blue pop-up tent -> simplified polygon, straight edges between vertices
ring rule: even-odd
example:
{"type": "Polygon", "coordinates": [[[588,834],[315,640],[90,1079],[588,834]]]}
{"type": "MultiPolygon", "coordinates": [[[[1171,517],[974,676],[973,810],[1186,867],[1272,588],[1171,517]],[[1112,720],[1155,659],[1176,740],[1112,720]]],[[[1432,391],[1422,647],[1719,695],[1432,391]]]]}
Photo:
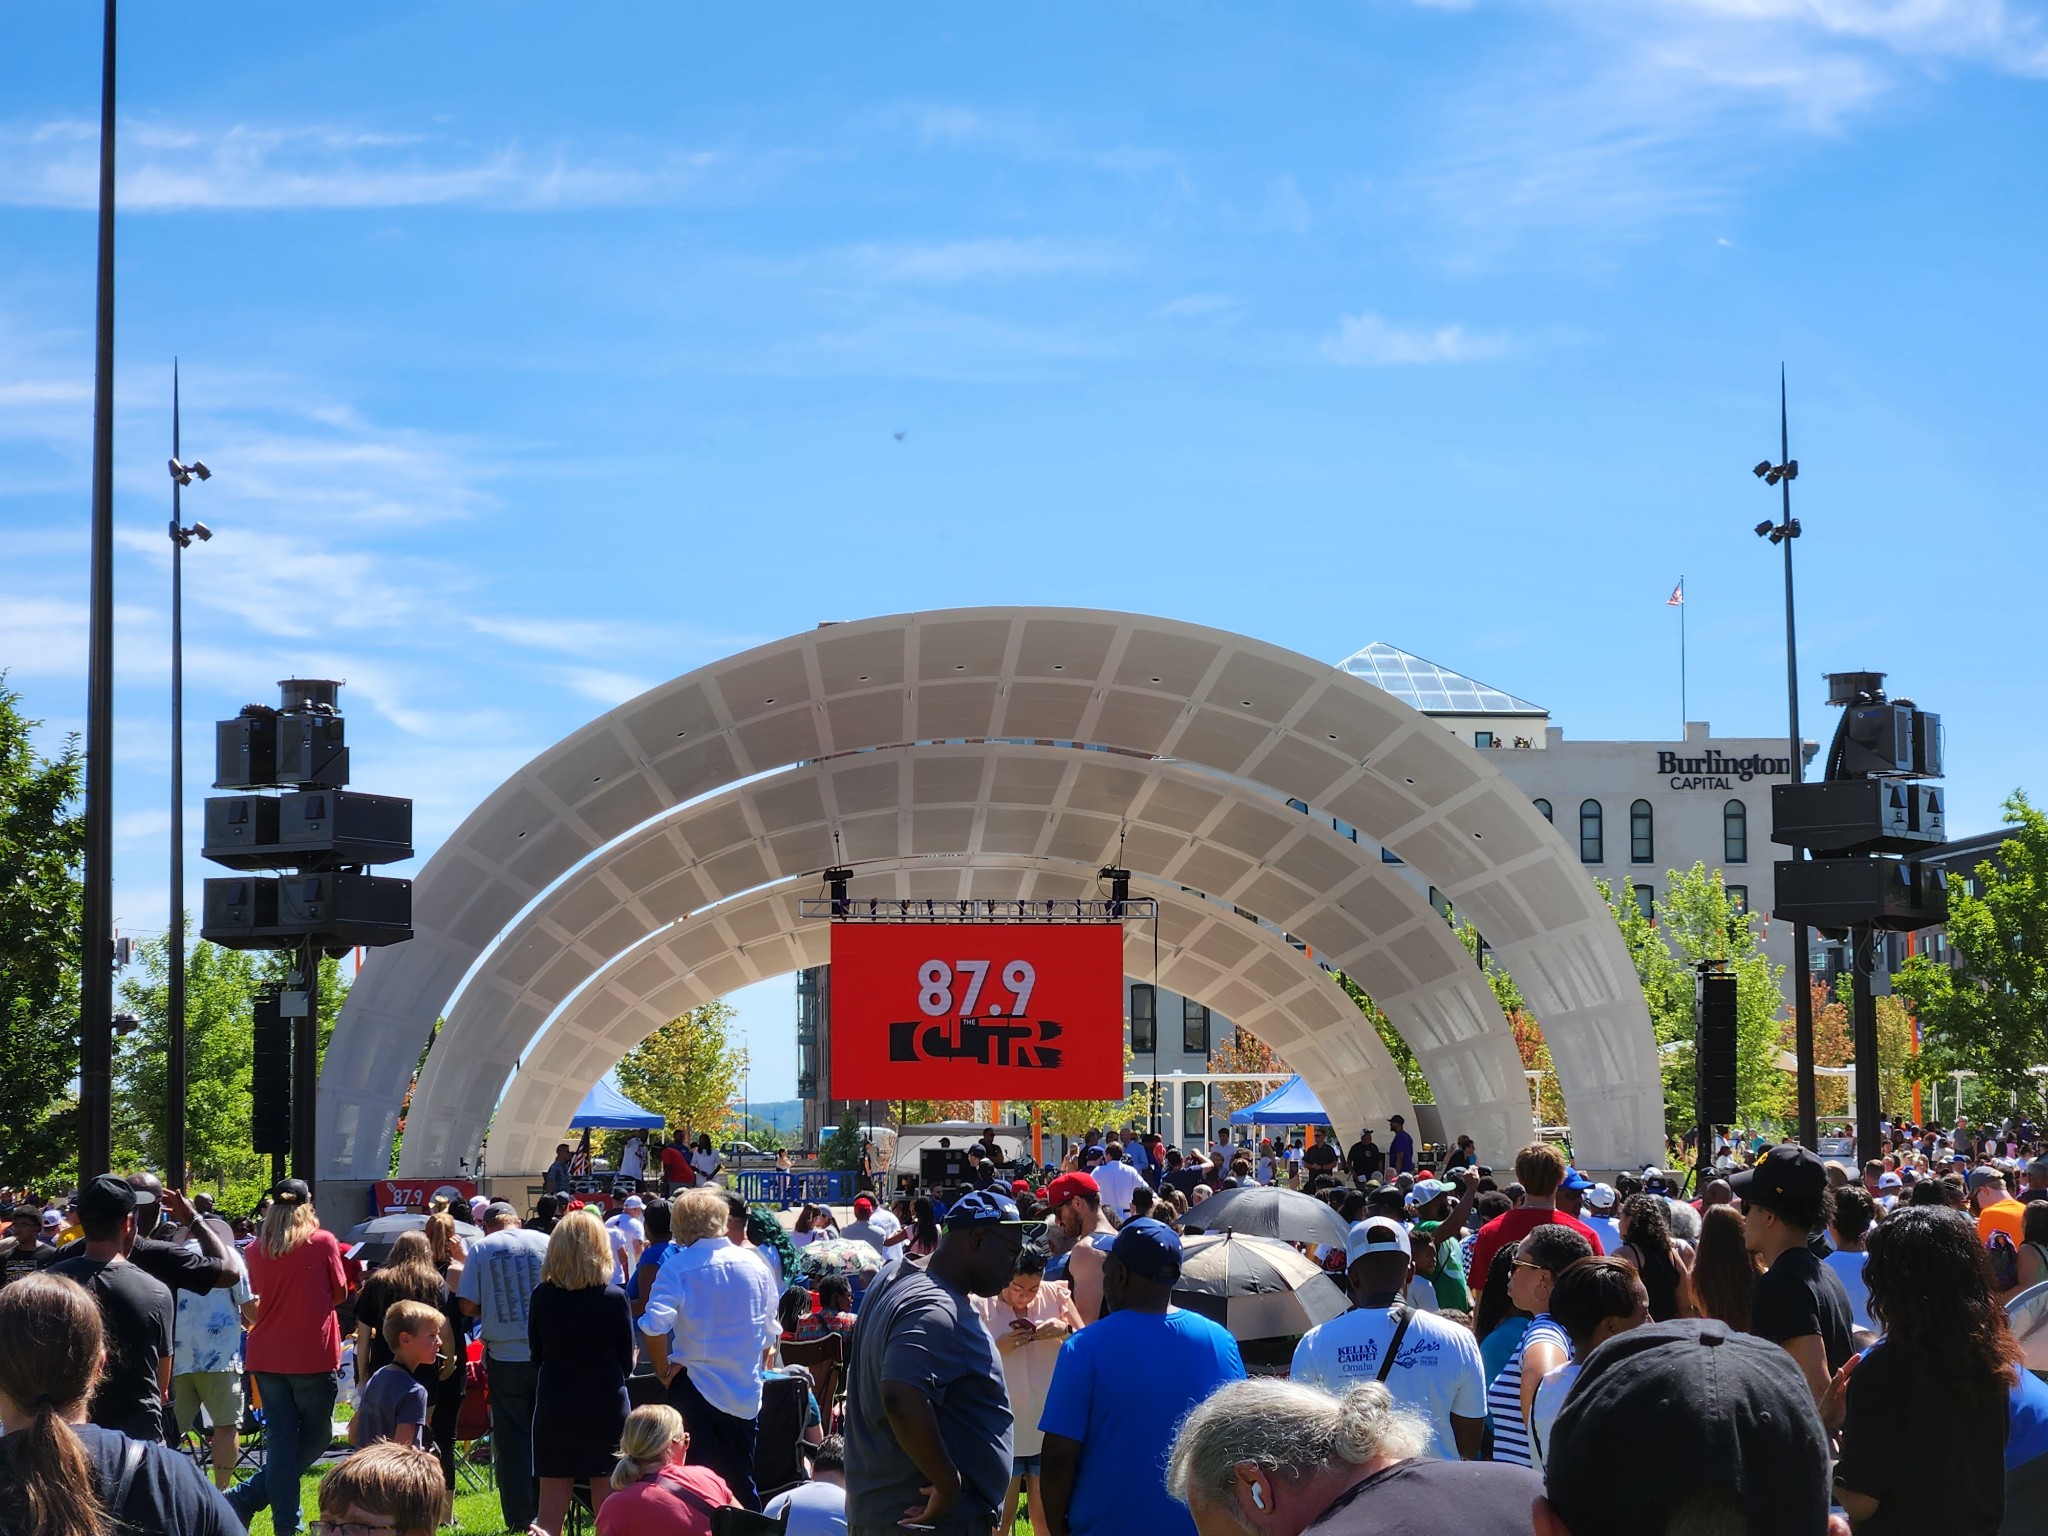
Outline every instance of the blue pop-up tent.
{"type": "Polygon", "coordinates": [[[1265,1097],[1230,1114],[1230,1123],[1239,1125],[1254,1124],[1279,1125],[1294,1124],[1329,1126],[1331,1122],[1326,1111],[1299,1075],[1295,1075],[1265,1097]]]}
{"type": "Polygon", "coordinates": [[[662,1114],[647,1110],[632,1101],[608,1082],[601,1079],[588,1092],[570,1124],[572,1129],[651,1129],[665,1126],[665,1118],[662,1114]]]}

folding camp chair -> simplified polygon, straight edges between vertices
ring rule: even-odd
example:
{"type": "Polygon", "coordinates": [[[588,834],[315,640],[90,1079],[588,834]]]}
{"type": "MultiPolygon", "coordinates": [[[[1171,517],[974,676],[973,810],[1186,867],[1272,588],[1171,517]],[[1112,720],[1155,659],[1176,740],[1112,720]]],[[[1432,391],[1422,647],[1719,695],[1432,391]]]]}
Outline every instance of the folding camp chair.
{"type": "Polygon", "coordinates": [[[820,1410],[823,1433],[831,1434],[836,1418],[837,1395],[844,1363],[844,1338],[836,1332],[811,1341],[783,1341],[779,1348],[785,1365],[803,1367],[810,1372],[820,1410]]]}
{"type": "Polygon", "coordinates": [[[484,1491],[495,1486],[494,1469],[490,1441],[490,1397],[487,1371],[482,1361],[480,1344],[472,1343],[472,1356],[465,1363],[465,1393],[458,1411],[455,1433],[455,1460],[459,1484],[471,1492],[484,1491]]]}

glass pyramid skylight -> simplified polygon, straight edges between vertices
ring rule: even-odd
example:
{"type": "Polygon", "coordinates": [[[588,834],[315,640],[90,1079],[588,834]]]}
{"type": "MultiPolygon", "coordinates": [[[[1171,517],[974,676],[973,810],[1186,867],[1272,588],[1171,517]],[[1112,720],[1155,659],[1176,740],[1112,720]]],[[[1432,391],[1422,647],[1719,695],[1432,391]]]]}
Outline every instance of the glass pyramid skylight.
{"type": "Polygon", "coordinates": [[[1372,642],[1341,663],[1342,669],[1368,682],[1425,713],[1546,715],[1544,708],[1382,642],[1372,642]]]}

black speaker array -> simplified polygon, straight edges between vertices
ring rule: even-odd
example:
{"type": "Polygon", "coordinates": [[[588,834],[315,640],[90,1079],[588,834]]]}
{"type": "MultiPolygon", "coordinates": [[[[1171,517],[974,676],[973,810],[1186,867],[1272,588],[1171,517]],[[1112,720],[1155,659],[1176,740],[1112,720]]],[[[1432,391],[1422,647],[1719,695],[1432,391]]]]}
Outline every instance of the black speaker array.
{"type": "Polygon", "coordinates": [[[252,1089],[252,1150],[263,1153],[281,1153],[290,1151],[292,1076],[292,1021],[281,1014],[279,995],[272,989],[260,994],[255,1002],[252,1089]]]}
{"type": "Polygon", "coordinates": [[[1697,1063],[1701,1113],[1707,1126],[1731,1123],[1737,1119],[1737,982],[1733,974],[1709,972],[1700,975],[1698,988],[1697,1063]]]}

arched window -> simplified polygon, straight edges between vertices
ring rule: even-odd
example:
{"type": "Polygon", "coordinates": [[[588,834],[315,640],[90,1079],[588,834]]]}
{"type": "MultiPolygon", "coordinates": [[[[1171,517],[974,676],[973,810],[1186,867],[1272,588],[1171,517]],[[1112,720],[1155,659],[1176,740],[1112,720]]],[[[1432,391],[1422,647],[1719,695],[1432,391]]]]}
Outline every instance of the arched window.
{"type": "Polygon", "coordinates": [[[1654,814],[1650,801],[1639,799],[1632,803],[1630,814],[1631,863],[1645,864],[1654,862],[1654,814]]]}
{"type": "Polygon", "coordinates": [[[1588,799],[1580,806],[1580,854],[1582,863],[1597,864],[1604,861],[1603,812],[1598,800],[1588,799]]]}
{"type": "Polygon", "coordinates": [[[1538,798],[1533,802],[1535,807],[1546,820],[1554,822],[1553,805],[1546,799],[1538,798]]]}
{"type": "Polygon", "coordinates": [[[1724,863],[1746,863],[1748,855],[1747,814],[1746,804],[1738,799],[1732,799],[1724,804],[1724,863]]]}

